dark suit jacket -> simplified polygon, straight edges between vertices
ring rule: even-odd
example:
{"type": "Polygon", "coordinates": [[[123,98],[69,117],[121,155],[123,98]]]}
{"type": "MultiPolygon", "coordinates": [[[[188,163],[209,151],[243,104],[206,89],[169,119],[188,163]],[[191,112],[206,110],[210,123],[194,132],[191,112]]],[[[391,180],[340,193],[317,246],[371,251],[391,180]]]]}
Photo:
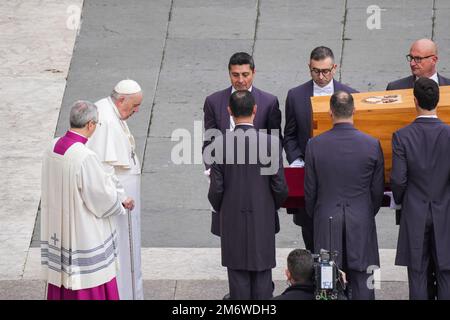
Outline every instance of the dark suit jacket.
{"type": "MultiPolygon", "coordinates": [[[[386,90],[394,90],[409,89],[414,87],[415,80],[415,76],[412,75],[407,77],[388,83],[386,90]]],[[[450,85],[450,79],[444,77],[439,74],[438,73],[438,77],[439,85],[441,86],[450,85]]]]}
{"type": "MultiPolygon", "coordinates": [[[[271,94],[261,90],[253,86],[252,91],[257,107],[256,115],[253,124],[256,129],[266,129],[270,135],[272,129],[278,129],[280,138],[282,138],[281,131],[281,112],[279,108],[279,103],[277,97],[271,94]]],[[[231,86],[226,89],[213,93],[205,99],[204,108],[204,123],[205,131],[209,129],[216,129],[220,130],[222,134],[225,134],[226,130],[230,128],[230,116],[227,110],[232,89],[231,86]]],[[[213,212],[211,219],[211,232],[220,237],[220,227],[218,214],[213,212]]],[[[211,143],[206,133],[202,151],[211,143]]],[[[277,232],[280,230],[278,214],[277,215],[277,232]]],[[[205,168],[210,168],[207,164],[205,168]]]]}
{"type": "MultiPolygon", "coordinates": [[[[310,81],[289,90],[286,100],[285,109],[285,113],[286,121],[284,129],[284,137],[283,142],[284,148],[288,162],[291,163],[298,158],[304,159],[306,144],[311,137],[312,127],[311,123],[312,119],[312,111],[311,98],[313,95],[313,80],[310,81]]],[[[294,214],[294,223],[305,227],[312,226],[312,221],[305,215],[304,210],[292,209],[287,209],[287,214],[294,214]]],[[[357,91],[333,79],[335,91],[341,90],[350,93],[356,93],[357,91]]]]}
{"type": "MultiPolygon", "coordinates": [[[[271,94],[261,90],[253,86],[251,92],[255,99],[257,110],[253,125],[257,129],[266,129],[268,134],[270,134],[272,129],[278,129],[281,135],[281,112],[279,108],[279,103],[277,97],[271,94]]],[[[230,116],[227,110],[227,106],[229,105],[229,98],[231,94],[232,88],[231,85],[229,88],[213,93],[205,99],[204,108],[204,123],[205,131],[209,129],[218,129],[224,134],[226,130],[230,128],[230,116]]],[[[212,142],[206,140],[203,145],[203,149],[212,142]]]]}
{"type": "MultiPolygon", "coordinates": [[[[393,90],[410,89],[414,87],[415,80],[415,76],[412,75],[395,81],[390,82],[387,86],[386,90],[393,90]]],[[[450,85],[450,79],[446,78],[442,76],[438,73],[438,81],[440,86],[443,86],[450,85]]],[[[401,216],[401,210],[396,210],[396,224],[398,225],[400,224],[401,216]]]]}
{"type": "Polygon", "coordinates": [[[401,218],[396,260],[396,264],[410,267],[417,271],[421,271],[422,254],[426,217],[430,213],[433,221],[435,241],[437,256],[437,267],[442,271],[450,271],[450,127],[438,119],[418,118],[412,123],[394,133],[392,138],[393,158],[393,164],[391,174],[391,185],[395,201],[402,204],[402,214],[401,218]]]}
{"type": "Polygon", "coordinates": [[[282,294],[278,296],[273,298],[272,300],[314,300],[314,288],[312,284],[309,285],[295,284],[287,288],[282,294]]]}
{"type": "Polygon", "coordinates": [[[329,217],[333,216],[332,227],[332,235],[333,249],[338,251],[338,265],[342,268],[342,257],[346,254],[348,269],[365,272],[368,265],[379,265],[379,256],[375,220],[375,216],[381,206],[384,192],[384,160],[381,146],[378,140],[356,129],[350,124],[342,123],[336,125],[330,130],[310,140],[307,145],[305,167],[305,204],[308,215],[313,216],[314,224],[314,248],[317,253],[322,249],[329,249],[329,217]],[[346,239],[346,247],[343,246],[343,234],[346,239]]]}
{"type": "MultiPolygon", "coordinates": [[[[285,109],[285,113],[286,121],[284,129],[284,138],[283,143],[288,162],[291,163],[298,158],[304,159],[306,144],[311,137],[312,127],[312,108],[310,99],[313,95],[313,80],[310,81],[289,90],[286,100],[285,109]]],[[[334,83],[334,90],[336,91],[341,90],[350,93],[356,93],[357,91],[333,79],[334,83]]]]}
{"type": "Polygon", "coordinates": [[[220,216],[220,222],[222,261],[222,265],[231,269],[255,271],[262,271],[275,267],[275,240],[276,212],[288,196],[288,191],[283,172],[281,143],[277,137],[268,135],[257,131],[251,126],[236,126],[235,133],[229,132],[224,136],[216,138],[213,143],[219,148],[221,142],[224,149],[222,163],[224,164],[214,163],[211,167],[211,181],[208,196],[210,203],[220,216]],[[268,175],[261,175],[261,169],[269,166],[262,163],[259,153],[252,165],[251,147],[255,147],[265,144],[270,155],[272,147],[277,148],[278,156],[275,160],[274,166],[279,165],[275,173],[268,175]],[[239,143],[235,143],[234,149],[227,149],[227,143],[232,140],[234,134],[242,136],[247,134],[250,138],[245,140],[244,148],[245,152],[238,154],[239,143]],[[237,162],[240,155],[244,157],[245,161],[237,162]],[[233,152],[231,158],[227,159],[227,153],[233,152]]]}

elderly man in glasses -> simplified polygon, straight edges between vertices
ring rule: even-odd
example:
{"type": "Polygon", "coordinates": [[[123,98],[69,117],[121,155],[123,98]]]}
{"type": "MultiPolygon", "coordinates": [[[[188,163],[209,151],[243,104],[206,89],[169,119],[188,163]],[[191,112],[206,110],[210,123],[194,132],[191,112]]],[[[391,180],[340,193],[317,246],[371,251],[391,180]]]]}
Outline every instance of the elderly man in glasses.
{"type": "Polygon", "coordinates": [[[450,85],[450,79],[444,77],[437,73],[436,67],[438,60],[438,52],[436,44],[431,39],[421,39],[414,42],[411,47],[409,53],[406,58],[410,65],[412,75],[389,83],[386,90],[391,90],[408,89],[413,88],[416,80],[421,77],[429,78],[435,81],[440,86],[450,85]]]}
{"type": "Polygon", "coordinates": [[[120,298],[116,279],[118,274],[117,253],[118,235],[112,219],[118,216],[126,216],[125,208],[129,208],[134,200],[124,195],[124,190],[118,185],[114,175],[105,172],[96,154],[85,146],[88,140],[98,128],[98,114],[96,105],[88,101],[77,101],[72,107],[70,113],[70,129],[63,137],[54,139],[44,155],[42,169],[41,234],[41,260],[43,275],[48,285],[47,296],[48,300],[116,300],[120,298]]]}
{"type": "MultiPolygon", "coordinates": [[[[311,52],[309,65],[308,65],[311,76],[311,80],[296,87],[289,90],[286,101],[285,108],[286,121],[284,131],[285,137],[283,143],[289,165],[303,168],[304,164],[306,144],[311,136],[311,123],[312,115],[311,96],[318,96],[331,95],[336,91],[344,91],[348,93],[355,93],[357,91],[333,79],[337,66],[334,60],[334,55],[331,49],[327,47],[321,46],[316,48],[311,52]]],[[[302,227],[302,236],[307,250],[313,251],[313,226],[311,218],[307,216],[303,207],[296,209],[288,209],[287,212],[293,215],[293,220],[295,224],[302,227]]]]}

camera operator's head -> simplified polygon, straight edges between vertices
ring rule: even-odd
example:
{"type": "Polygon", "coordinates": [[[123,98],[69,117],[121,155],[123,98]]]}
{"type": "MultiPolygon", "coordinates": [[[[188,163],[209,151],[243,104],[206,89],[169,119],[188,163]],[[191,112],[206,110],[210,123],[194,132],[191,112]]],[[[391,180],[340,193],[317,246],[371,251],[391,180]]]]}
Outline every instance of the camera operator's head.
{"type": "Polygon", "coordinates": [[[313,273],[313,258],[311,254],[308,250],[302,249],[295,249],[289,253],[287,260],[287,265],[286,274],[288,281],[292,284],[305,284],[310,283],[313,273]]]}

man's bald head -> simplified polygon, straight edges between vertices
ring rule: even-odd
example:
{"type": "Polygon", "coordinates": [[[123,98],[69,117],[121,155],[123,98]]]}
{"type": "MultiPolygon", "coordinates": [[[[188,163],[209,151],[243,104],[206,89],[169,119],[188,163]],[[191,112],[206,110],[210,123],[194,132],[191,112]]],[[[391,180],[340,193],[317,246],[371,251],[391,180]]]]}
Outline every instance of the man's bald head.
{"type": "Polygon", "coordinates": [[[438,53],[437,46],[432,40],[428,39],[419,39],[414,42],[411,47],[409,55],[411,60],[410,63],[410,67],[413,74],[417,77],[425,77],[429,78],[436,73],[436,66],[438,59],[438,53]]]}
{"type": "Polygon", "coordinates": [[[340,120],[351,119],[353,115],[354,109],[354,100],[351,94],[344,91],[337,90],[331,97],[330,102],[330,109],[335,120],[340,120]]]}
{"type": "Polygon", "coordinates": [[[429,39],[425,38],[417,40],[412,44],[411,49],[412,50],[419,50],[428,55],[430,54],[437,55],[437,47],[436,43],[429,39]]]}

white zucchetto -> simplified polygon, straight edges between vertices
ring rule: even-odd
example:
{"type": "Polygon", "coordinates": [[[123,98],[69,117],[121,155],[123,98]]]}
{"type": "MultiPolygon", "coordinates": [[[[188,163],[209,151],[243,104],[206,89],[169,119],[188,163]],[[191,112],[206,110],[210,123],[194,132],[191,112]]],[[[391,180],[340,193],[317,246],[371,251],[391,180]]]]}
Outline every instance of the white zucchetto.
{"type": "Polygon", "coordinates": [[[128,79],[120,81],[114,88],[114,91],[120,94],[135,94],[142,91],[140,86],[139,85],[136,81],[129,79],[128,79]]]}

